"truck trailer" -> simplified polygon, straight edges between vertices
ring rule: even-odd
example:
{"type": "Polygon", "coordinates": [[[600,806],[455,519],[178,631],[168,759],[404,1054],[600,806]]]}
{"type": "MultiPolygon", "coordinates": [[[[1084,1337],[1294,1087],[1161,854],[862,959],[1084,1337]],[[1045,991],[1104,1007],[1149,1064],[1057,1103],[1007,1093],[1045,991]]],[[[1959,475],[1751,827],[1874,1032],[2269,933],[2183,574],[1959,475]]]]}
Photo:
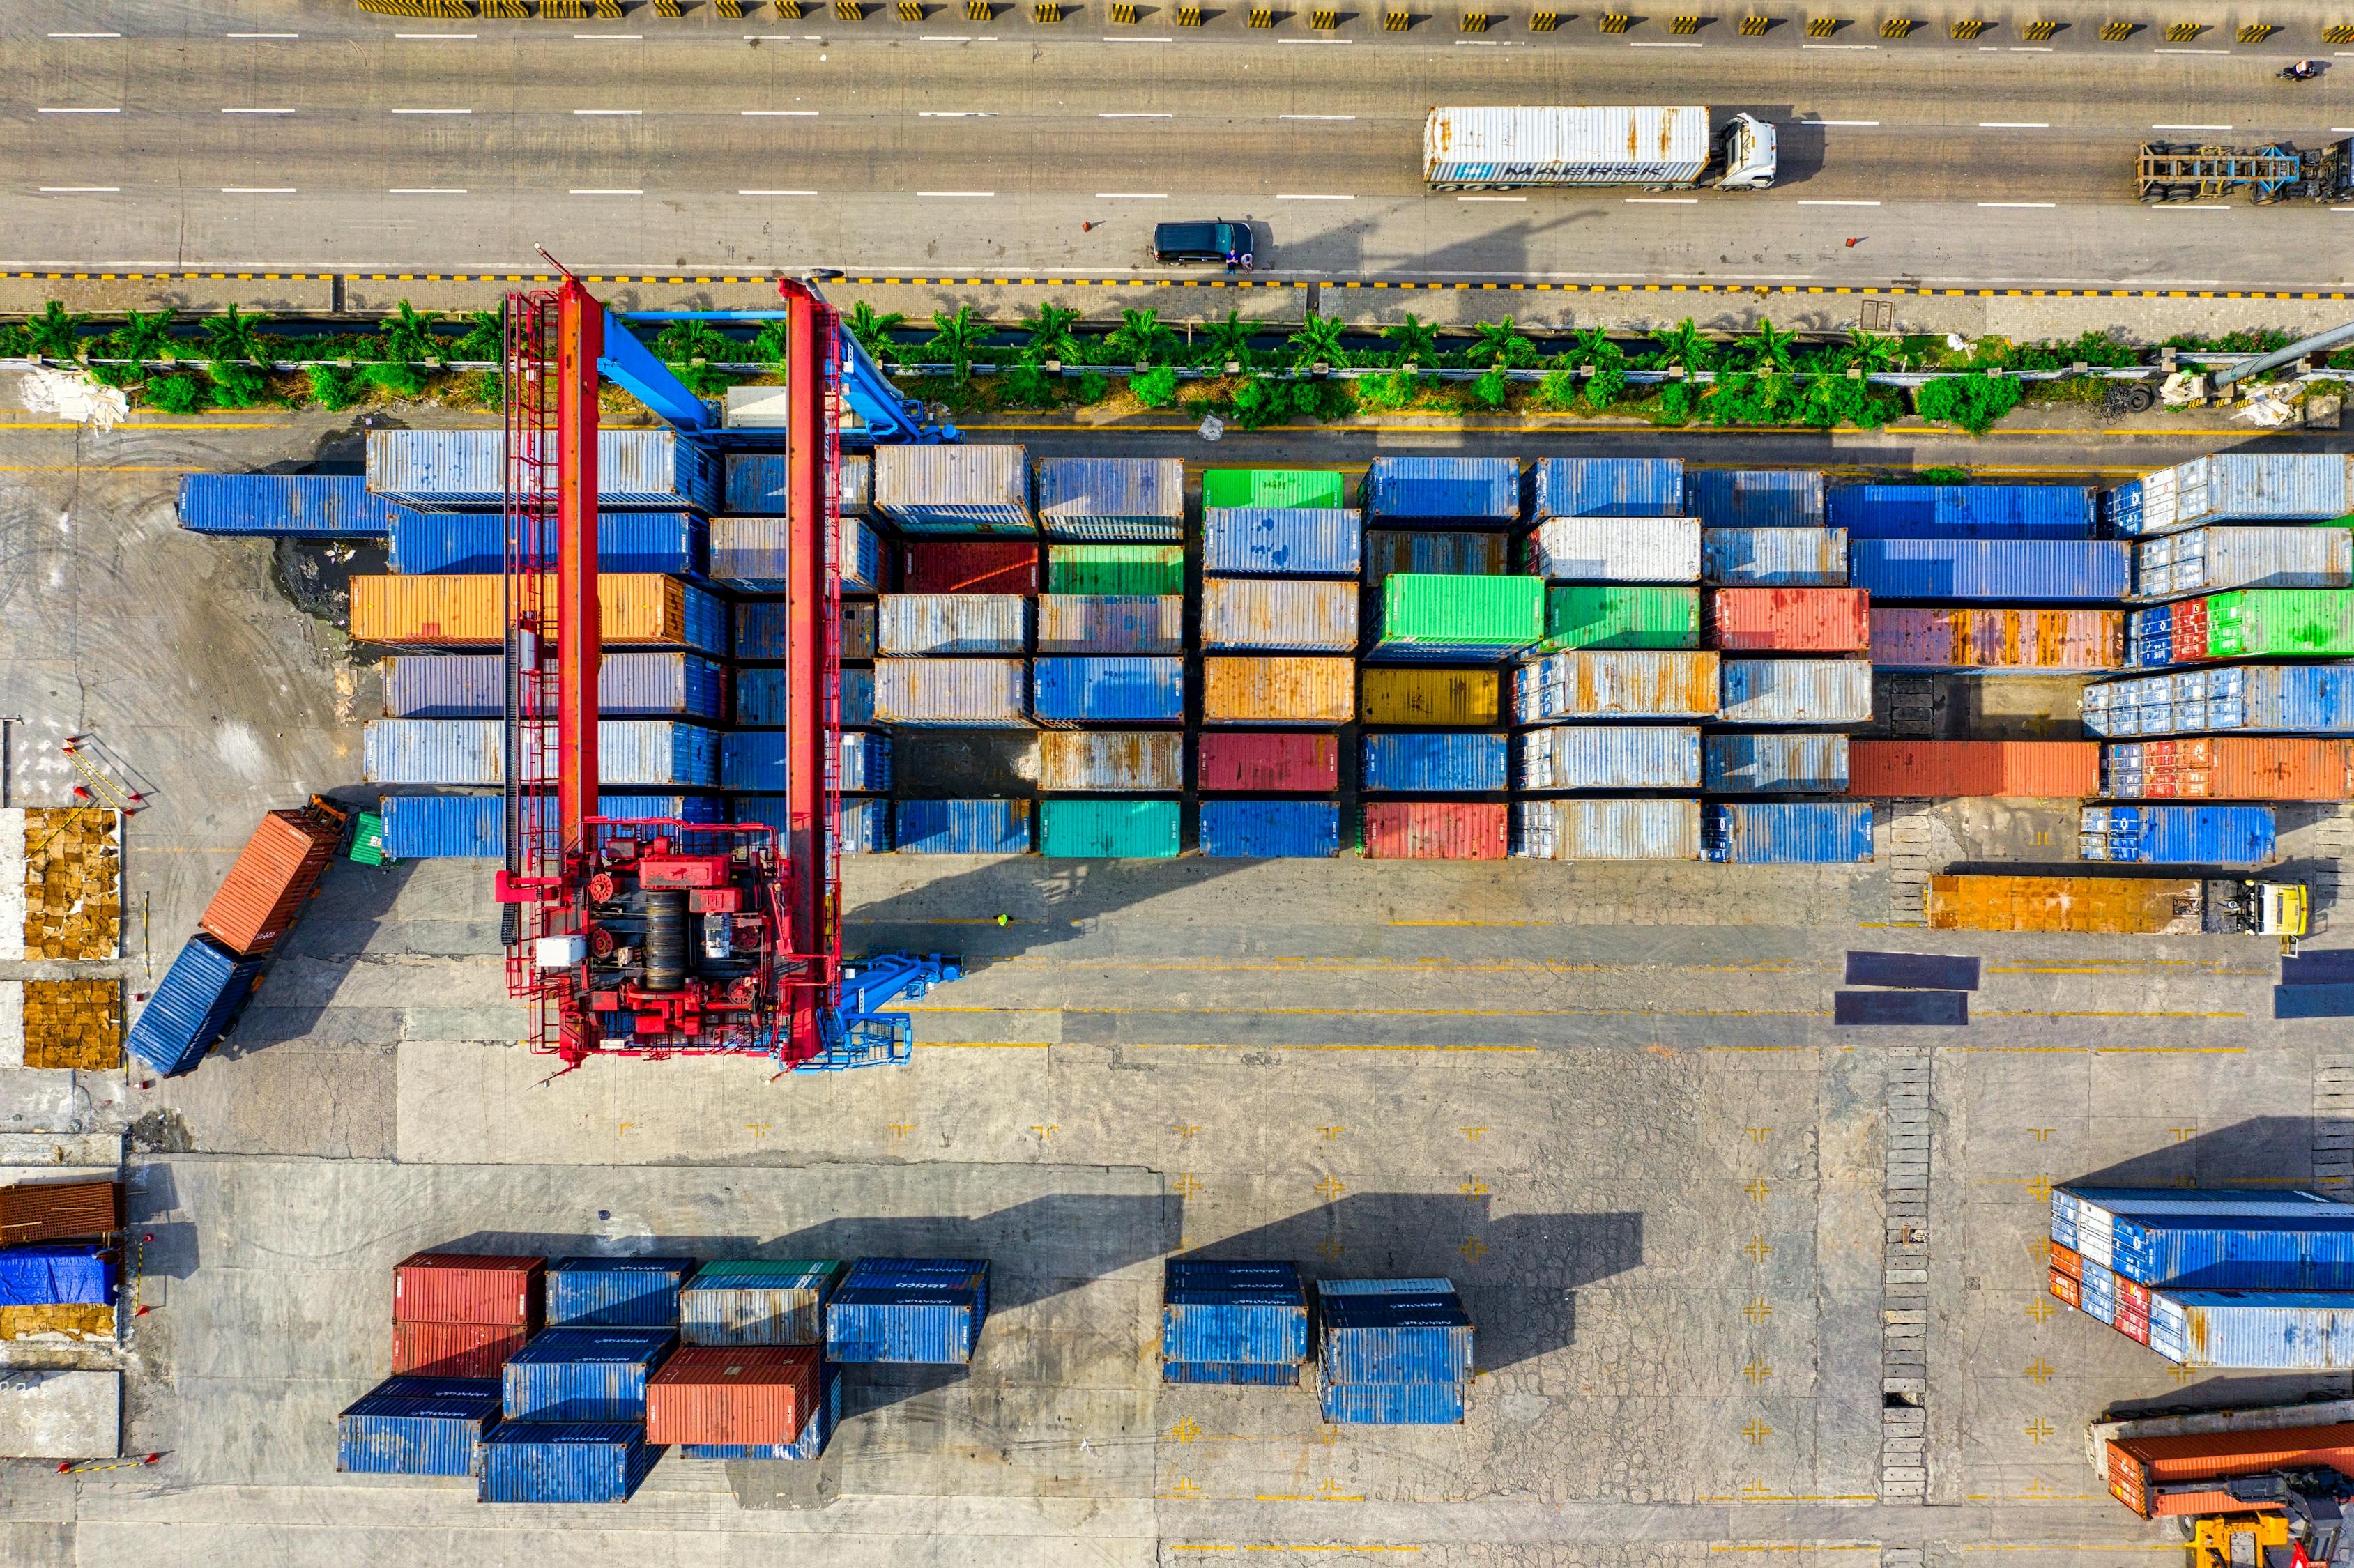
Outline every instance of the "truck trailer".
{"type": "Polygon", "coordinates": [[[2283,142],[2260,146],[2182,143],[2149,143],[2140,145],[2137,167],[2137,195],[2146,204],[2214,199],[2243,191],[2258,205],[2292,200],[2339,202],[2354,192],[2354,138],[2302,149],[2283,142]]]}
{"type": "Polygon", "coordinates": [[[1942,874],[1931,876],[1926,899],[1927,926],[1935,929],[2106,934],[2245,934],[2276,936],[2291,941],[2307,933],[2308,895],[2303,885],[2232,878],[2120,877],[2076,875],[1942,874]]]}
{"type": "Polygon", "coordinates": [[[1424,144],[1425,178],[1434,190],[1495,190],[1533,187],[1638,185],[1658,190],[1711,186],[1723,190],[1762,190],[1772,185],[1776,172],[1776,134],[1772,124],[1745,113],[1732,113],[1712,132],[1712,111],[1704,106],[1659,107],[1444,107],[1433,109],[1426,123],[1424,144]]]}

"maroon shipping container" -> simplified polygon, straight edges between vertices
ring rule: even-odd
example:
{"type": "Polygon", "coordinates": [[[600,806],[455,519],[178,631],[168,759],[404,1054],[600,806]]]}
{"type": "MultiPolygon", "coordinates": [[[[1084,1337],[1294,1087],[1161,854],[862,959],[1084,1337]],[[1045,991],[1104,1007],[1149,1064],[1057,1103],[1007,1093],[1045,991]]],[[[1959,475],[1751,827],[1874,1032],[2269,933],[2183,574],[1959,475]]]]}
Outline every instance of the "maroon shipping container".
{"type": "Polygon", "coordinates": [[[505,1362],[522,1349],[529,1335],[520,1327],[472,1323],[397,1321],[393,1326],[391,1371],[394,1375],[413,1374],[453,1378],[498,1379],[505,1362]]]}
{"type": "Polygon", "coordinates": [[[1508,803],[1440,800],[1407,800],[1370,803],[1363,808],[1363,853],[1370,858],[1391,859],[1499,860],[1507,858],[1508,803]]]}
{"type": "Polygon", "coordinates": [[[1197,738],[1197,789],[1203,791],[1246,791],[1331,792],[1338,789],[1338,738],[1331,735],[1302,733],[1204,732],[1197,738]]]}
{"type": "Polygon", "coordinates": [[[395,1321],[480,1324],[536,1330],[543,1319],[544,1257],[519,1255],[419,1253],[396,1266],[395,1321]]]}
{"type": "Polygon", "coordinates": [[[757,1446],[791,1444],[815,1408],[821,1383],[820,1354],[812,1346],[681,1347],[646,1383],[646,1440],[649,1444],[757,1446]]]}
{"type": "Polygon", "coordinates": [[[1871,646],[1870,620],[1865,589],[1836,587],[1760,587],[1715,589],[1709,594],[1708,646],[1718,650],[1824,653],[1861,652],[1871,646]]]}
{"type": "Polygon", "coordinates": [[[345,815],[316,798],[308,808],[268,812],[239,854],[199,921],[200,927],[240,957],[262,957],[270,951],[291,926],[313,889],[341,839],[345,815]]]}
{"type": "Polygon", "coordinates": [[[1034,543],[991,540],[926,542],[904,545],[901,549],[901,591],[912,594],[1037,594],[1040,590],[1040,549],[1034,543]]]}

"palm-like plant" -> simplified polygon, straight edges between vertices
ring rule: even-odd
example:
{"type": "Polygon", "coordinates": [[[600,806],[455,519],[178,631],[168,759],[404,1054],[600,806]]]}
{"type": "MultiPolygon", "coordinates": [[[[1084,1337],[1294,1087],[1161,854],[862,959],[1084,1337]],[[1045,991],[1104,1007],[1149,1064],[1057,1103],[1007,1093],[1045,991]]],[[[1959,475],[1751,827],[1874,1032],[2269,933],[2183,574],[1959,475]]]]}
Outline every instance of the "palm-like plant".
{"type": "Polygon", "coordinates": [[[171,345],[170,328],[178,312],[172,306],[154,313],[126,312],[124,323],[108,336],[107,344],[115,357],[139,363],[161,360],[169,357],[171,345]]]}
{"type": "Polygon", "coordinates": [[[1243,322],[1237,310],[1230,310],[1225,320],[1205,323],[1204,329],[1214,363],[1218,365],[1235,364],[1246,369],[1252,366],[1255,355],[1250,343],[1257,331],[1256,324],[1243,322]]]}
{"type": "Polygon", "coordinates": [[[974,356],[990,332],[988,324],[975,316],[970,305],[962,305],[952,314],[940,312],[931,313],[936,334],[925,345],[927,352],[938,355],[950,364],[959,381],[969,376],[974,356]]]}
{"type": "Polygon", "coordinates": [[[1562,356],[1563,362],[1572,366],[1589,365],[1600,366],[1623,360],[1624,353],[1610,336],[1606,328],[1598,326],[1575,332],[1571,345],[1562,356]]]}
{"type": "Polygon", "coordinates": [[[37,356],[74,360],[82,353],[80,328],[90,319],[87,313],[67,313],[58,302],[48,301],[42,314],[29,319],[27,325],[28,342],[37,356]]]}
{"type": "Polygon", "coordinates": [[[1157,310],[1123,310],[1121,325],[1107,335],[1106,347],[1125,360],[1148,365],[1161,356],[1174,341],[1176,334],[1159,322],[1157,310]]]}
{"type": "Polygon", "coordinates": [[[667,322],[656,337],[656,352],[666,363],[689,364],[696,360],[713,362],[731,358],[734,348],[733,343],[708,322],[692,320],[667,322]]]}
{"type": "Polygon", "coordinates": [[[444,314],[435,311],[419,312],[405,298],[398,302],[395,313],[384,320],[377,331],[384,358],[399,363],[414,363],[439,356],[440,344],[431,328],[444,314]]]}
{"type": "Polygon", "coordinates": [[[1866,376],[1885,371],[1898,361],[1902,354],[1901,339],[1865,332],[1860,329],[1851,329],[1846,354],[1850,366],[1861,368],[1866,376]]]}
{"type": "Polygon", "coordinates": [[[1341,344],[1343,325],[1336,317],[1310,316],[1288,337],[1288,345],[1295,350],[1295,363],[1303,366],[1317,364],[1341,364],[1344,357],[1341,344]]]}
{"type": "Polygon", "coordinates": [[[1534,363],[1538,355],[1534,345],[1521,333],[1512,318],[1508,316],[1495,322],[1475,323],[1472,329],[1476,341],[1475,358],[1490,366],[1500,363],[1508,367],[1522,367],[1534,363]]]}
{"type": "Polygon", "coordinates": [[[1714,346],[1691,318],[1686,318],[1672,328],[1659,334],[1659,363],[1681,366],[1688,376],[1709,369],[1714,356],[1714,346]]]}
{"type": "MultiPolygon", "coordinates": [[[[865,301],[854,302],[844,318],[844,323],[854,338],[877,362],[899,359],[891,334],[905,324],[907,317],[901,313],[878,313],[865,301]]],[[[786,356],[781,351],[783,323],[771,323],[780,351],[768,354],[767,357],[781,362],[786,356]]],[[[762,340],[765,344],[771,336],[769,329],[763,329],[762,340]]]]}
{"type": "Polygon", "coordinates": [[[1023,319],[1019,324],[1030,338],[1023,351],[1024,357],[1039,365],[1048,360],[1075,361],[1079,357],[1078,346],[1070,328],[1080,319],[1081,313],[1075,309],[1043,303],[1035,315],[1023,319]]]}
{"type": "Polygon", "coordinates": [[[1739,346],[1747,356],[1752,368],[1762,368],[1770,365],[1776,371],[1787,373],[1793,368],[1793,350],[1797,335],[1796,330],[1777,330],[1768,319],[1761,317],[1754,333],[1739,340],[1739,346]]]}
{"type": "Polygon", "coordinates": [[[504,312],[493,310],[480,310],[467,313],[468,329],[454,347],[455,357],[464,361],[503,363],[505,353],[504,312]]]}
{"type": "Polygon", "coordinates": [[[1403,321],[1383,329],[1382,335],[1396,345],[1401,364],[1427,365],[1437,359],[1437,328],[1436,324],[1423,322],[1412,313],[1406,313],[1403,321]]]}
{"type": "Polygon", "coordinates": [[[260,357],[260,330],[269,321],[266,316],[243,314],[235,304],[230,304],[218,315],[206,320],[202,324],[214,359],[253,362],[260,357]]]}

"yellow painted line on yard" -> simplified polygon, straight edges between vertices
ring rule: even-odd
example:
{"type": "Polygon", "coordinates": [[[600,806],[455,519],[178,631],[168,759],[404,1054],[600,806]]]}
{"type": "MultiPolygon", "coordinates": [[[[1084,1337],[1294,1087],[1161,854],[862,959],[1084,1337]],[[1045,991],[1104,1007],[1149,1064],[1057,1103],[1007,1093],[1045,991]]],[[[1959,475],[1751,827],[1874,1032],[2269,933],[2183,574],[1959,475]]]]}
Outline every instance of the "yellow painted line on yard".
{"type": "Polygon", "coordinates": [[[2243,1012],[2142,1011],[2124,1010],[1979,1010],[1979,1017],[2006,1016],[2026,1018],[2143,1018],[2164,1019],[2244,1019],[2250,1015],[2243,1012]]]}
{"type": "Polygon", "coordinates": [[[1123,1049],[1154,1049],[1268,1051],[1366,1052],[1406,1053],[1411,1052],[1537,1054],[1543,1049],[1536,1045],[1456,1044],[1296,1044],[1273,1042],[1249,1042],[1246,1043],[1131,1043],[1121,1045],[1123,1049]]]}

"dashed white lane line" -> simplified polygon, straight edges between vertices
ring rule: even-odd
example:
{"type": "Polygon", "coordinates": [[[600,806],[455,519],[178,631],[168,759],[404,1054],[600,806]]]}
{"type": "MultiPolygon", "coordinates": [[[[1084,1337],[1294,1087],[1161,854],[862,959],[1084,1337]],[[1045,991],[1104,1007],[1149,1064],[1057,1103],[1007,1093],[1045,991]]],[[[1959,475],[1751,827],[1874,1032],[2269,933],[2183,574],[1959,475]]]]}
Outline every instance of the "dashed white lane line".
{"type": "Polygon", "coordinates": [[[39,107],[36,111],[42,114],[72,115],[94,115],[119,114],[123,111],[118,107],[39,107]]]}
{"type": "Polygon", "coordinates": [[[1880,207],[1882,203],[1879,200],[1861,199],[1832,199],[1823,198],[1808,199],[1801,198],[1795,205],[1813,207],[1880,207]]]}
{"type": "Polygon", "coordinates": [[[746,110],[738,111],[742,117],[820,117],[821,111],[814,110],[746,110]]]}
{"type": "Polygon", "coordinates": [[[390,187],[387,194],[424,196],[463,196],[469,194],[465,187],[390,187]]]}
{"type": "Polygon", "coordinates": [[[61,186],[58,187],[38,187],[39,194],[119,194],[120,186],[61,186]]]}
{"type": "Polygon", "coordinates": [[[1290,193],[1278,193],[1275,199],[1299,201],[1352,201],[1356,198],[1352,194],[1290,193]]]}
{"type": "Polygon", "coordinates": [[[1168,193],[1108,192],[1095,193],[1095,199],[1145,199],[1149,200],[1168,199],[1168,193]]]}
{"type": "Polygon", "coordinates": [[[2049,209],[2056,207],[2057,204],[2050,202],[2013,202],[1982,201],[1976,204],[1980,208],[2049,209]]]}

